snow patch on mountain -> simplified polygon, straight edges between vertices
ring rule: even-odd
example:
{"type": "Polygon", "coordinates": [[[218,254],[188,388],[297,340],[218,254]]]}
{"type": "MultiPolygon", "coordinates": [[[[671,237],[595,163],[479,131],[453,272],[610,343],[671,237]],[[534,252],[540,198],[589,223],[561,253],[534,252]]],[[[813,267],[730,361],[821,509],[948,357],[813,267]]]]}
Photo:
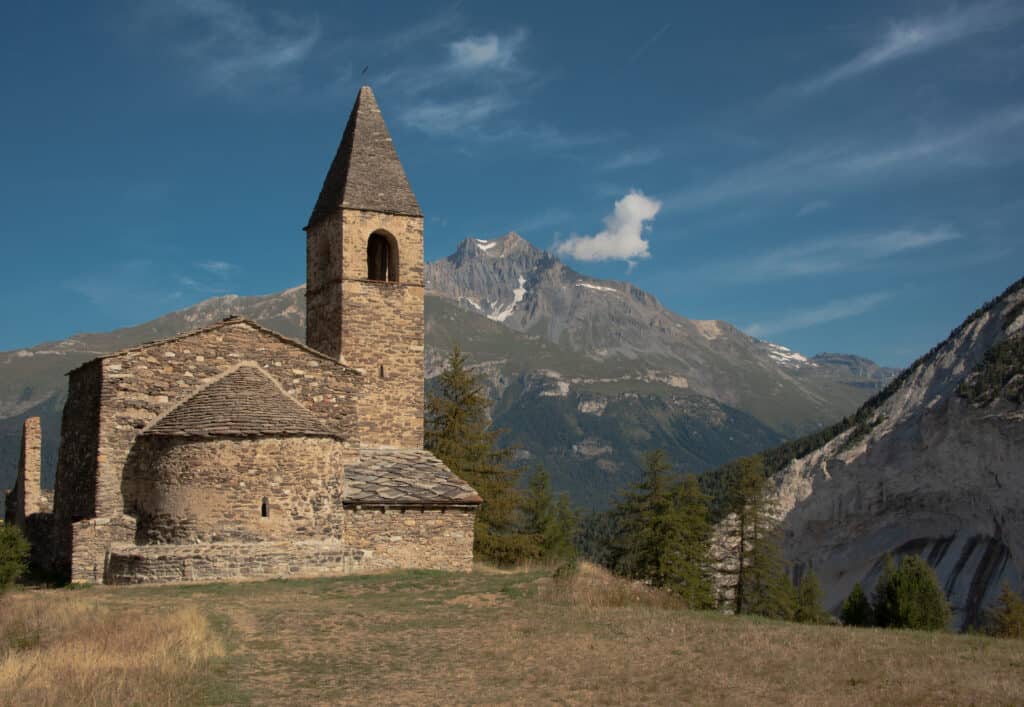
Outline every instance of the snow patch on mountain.
{"type": "Polygon", "coordinates": [[[603,286],[594,285],[589,283],[581,282],[576,282],[575,285],[577,287],[581,287],[593,290],[601,291],[610,292],[617,294],[621,294],[617,289],[609,287],[603,286]]]}
{"type": "Polygon", "coordinates": [[[474,239],[479,249],[485,252],[489,251],[496,245],[496,241],[491,241],[479,239],[474,239]]]}
{"type": "Polygon", "coordinates": [[[513,289],[513,302],[497,312],[487,316],[494,321],[503,322],[514,312],[515,308],[524,298],[527,291],[525,287],[525,278],[519,275],[518,280],[519,286],[513,289]]]}
{"type": "Polygon", "coordinates": [[[807,357],[784,346],[768,342],[765,342],[768,348],[768,355],[775,361],[783,365],[798,367],[804,365],[817,366],[817,364],[809,361],[807,357]]]}

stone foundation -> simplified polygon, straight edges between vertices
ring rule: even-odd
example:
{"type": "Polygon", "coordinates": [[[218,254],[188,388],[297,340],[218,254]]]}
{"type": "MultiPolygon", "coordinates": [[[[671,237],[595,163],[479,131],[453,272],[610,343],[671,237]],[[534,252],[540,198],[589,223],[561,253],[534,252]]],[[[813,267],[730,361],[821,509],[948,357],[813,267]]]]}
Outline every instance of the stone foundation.
{"type": "Polygon", "coordinates": [[[350,548],[340,541],[279,541],[248,543],[213,543],[182,545],[150,545],[146,546],[116,545],[111,547],[105,582],[112,584],[126,584],[292,577],[339,576],[365,570],[365,553],[350,548]]]}

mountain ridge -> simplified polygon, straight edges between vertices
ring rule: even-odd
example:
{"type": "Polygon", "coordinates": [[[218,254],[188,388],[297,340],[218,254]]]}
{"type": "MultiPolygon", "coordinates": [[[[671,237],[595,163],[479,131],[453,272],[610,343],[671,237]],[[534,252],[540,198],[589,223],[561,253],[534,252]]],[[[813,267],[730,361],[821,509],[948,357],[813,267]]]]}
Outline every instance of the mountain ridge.
{"type": "MultiPolygon", "coordinates": [[[[893,373],[858,357],[810,359],[780,346],[751,338],[726,322],[688,320],[662,307],[654,296],[629,283],[595,279],[579,273],[514,234],[497,239],[466,239],[450,257],[427,264],[425,368],[428,378],[438,373],[452,344],[459,342],[490,387],[496,425],[510,429],[505,440],[522,448],[524,462],[548,465],[556,487],[568,490],[584,505],[601,506],[636,472],[643,448],[659,443],[695,472],[712,468],[737,455],[751,453],[797,433],[815,429],[852,410],[893,373]],[[551,424],[527,435],[535,418],[551,424]],[[646,426],[658,431],[652,435],[640,434],[646,426]],[[715,381],[740,381],[730,387],[715,381]]],[[[13,474],[16,421],[33,410],[44,411],[44,436],[52,440],[66,386],[62,373],[96,356],[190,330],[232,315],[244,315],[284,335],[303,341],[305,322],[304,285],[267,295],[215,297],[135,326],[99,333],[79,333],[67,339],[0,354],[0,417],[9,423],[0,427],[0,486],[13,474]]],[[[43,447],[49,467],[56,452],[43,447]]]]}

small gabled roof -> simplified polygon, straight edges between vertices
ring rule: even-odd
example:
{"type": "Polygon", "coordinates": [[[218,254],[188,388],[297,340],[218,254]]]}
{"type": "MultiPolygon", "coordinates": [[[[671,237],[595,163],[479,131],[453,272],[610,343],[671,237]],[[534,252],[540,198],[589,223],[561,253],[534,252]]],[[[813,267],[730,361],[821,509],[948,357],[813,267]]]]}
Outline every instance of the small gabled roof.
{"type": "Polygon", "coordinates": [[[420,449],[386,448],[362,448],[358,462],[345,468],[345,491],[343,501],[345,505],[390,506],[454,506],[479,505],[483,500],[471,486],[453,473],[431,452],[420,449]]]}
{"type": "Polygon", "coordinates": [[[369,86],[363,86],[360,90],[345,128],[342,139],[325,179],[323,186],[308,223],[307,228],[342,208],[346,208],[422,217],[422,212],[411,188],[372,90],[369,86]]]}
{"type": "Polygon", "coordinates": [[[324,421],[286,393],[274,379],[254,363],[247,362],[207,385],[149,426],[142,434],[150,436],[209,437],[315,436],[320,437],[340,437],[340,433],[327,426],[324,421]]]}

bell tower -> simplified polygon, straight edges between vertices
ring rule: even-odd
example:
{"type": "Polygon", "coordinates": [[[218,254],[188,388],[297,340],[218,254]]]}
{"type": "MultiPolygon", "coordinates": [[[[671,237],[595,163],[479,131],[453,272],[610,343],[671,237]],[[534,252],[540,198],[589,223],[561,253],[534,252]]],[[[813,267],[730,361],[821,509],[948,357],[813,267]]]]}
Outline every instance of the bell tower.
{"type": "Polygon", "coordinates": [[[364,85],[360,90],[305,231],[307,239],[307,345],[362,372],[366,383],[359,405],[361,445],[423,448],[424,292],[423,218],[371,88],[364,85]]]}

